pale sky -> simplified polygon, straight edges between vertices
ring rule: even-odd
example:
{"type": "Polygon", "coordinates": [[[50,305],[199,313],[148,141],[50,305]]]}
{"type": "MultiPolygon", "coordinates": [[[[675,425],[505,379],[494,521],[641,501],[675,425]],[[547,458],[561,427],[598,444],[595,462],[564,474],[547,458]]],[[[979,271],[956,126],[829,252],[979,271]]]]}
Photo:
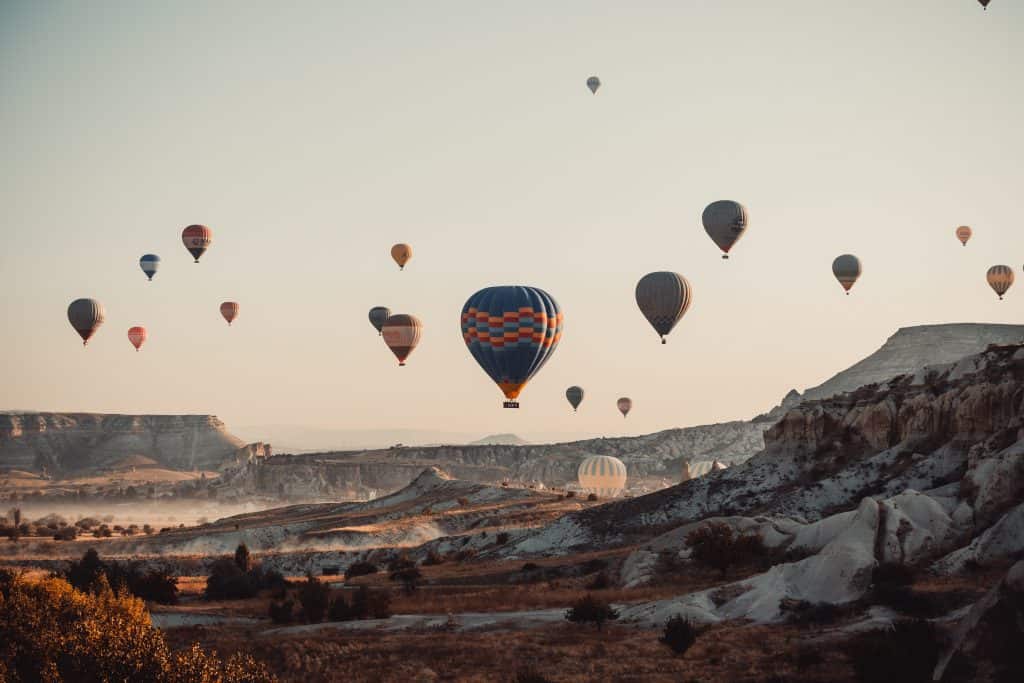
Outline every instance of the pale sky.
{"type": "Polygon", "coordinates": [[[230,426],[269,423],[352,429],[410,428],[485,433],[620,435],[748,417],[773,406],[787,390],[814,385],[877,348],[900,325],[971,321],[1024,323],[1024,282],[999,303],[983,278],[989,265],[1006,263],[1024,277],[1024,168],[1024,3],[994,0],[987,13],[973,0],[570,2],[25,2],[0,2],[0,316],[0,409],[219,414],[230,426]],[[564,341],[521,396],[521,410],[503,410],[501,393],[468,354],[458,329],[462,304],[479,287],[524,283],[546,289],[565,310],[564,341]],[[695,290],[692,308],[663,347],[634,304],[634,285],[646,272],[664,269],[685,274],[695,290]],[[365,318],[374,304],[416,315],[426,323],[423,340],[402,369],[365,318]],[[705,204],[731,198],[748,206],[751,226],[726,263],[699,224],[705,204]],[[86,350],[66,320],[67,303],[80,296],[102,300],[108,318],[86,350]],[[848,298],[831,276],[830,261],[844,251],[860,255],[865,273],[848,298]],[[210,225],[215,243],[196,266],[179,240],[189,223],[210,225]],[[414,260],[400,273],[387,253],[398,240],[413,244],[414,260]],[[148,284],[136,263],[148,251],[164,258],[156,279],[148,284]],[[588,392],[579,414],[572,414],[562,392],[575,383],[588,392]],[[241,302],[241,316],[230,329],[217,312],[225,298],[241,302]],[[137,323],[149,328],[149,341],[137,355],[125,335],[137,323]],[[634,411],[624,422],[614,407],[618,396],[632,396],[634,411]],[[976,230],[965,250],[952,233],[962,222],[976,230]],[[604,86],[592,97],[584,81],[596,73],[604,86]]]}

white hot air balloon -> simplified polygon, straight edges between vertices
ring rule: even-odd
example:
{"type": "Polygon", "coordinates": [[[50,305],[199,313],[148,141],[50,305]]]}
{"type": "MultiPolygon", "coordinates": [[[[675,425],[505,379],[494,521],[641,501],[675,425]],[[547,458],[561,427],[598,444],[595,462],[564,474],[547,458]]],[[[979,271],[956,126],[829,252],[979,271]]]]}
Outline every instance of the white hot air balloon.
{"type": "Polygon", "coordinates": [[[601,455],[595,455],[585,458],[578,468],[578,480],[580,488],[587,493],[592,493],[601,498],[612,498],[620,495],[624,488],[627,480],[627,471],[625,465],[618,459],[614,457],[601,455]]]}

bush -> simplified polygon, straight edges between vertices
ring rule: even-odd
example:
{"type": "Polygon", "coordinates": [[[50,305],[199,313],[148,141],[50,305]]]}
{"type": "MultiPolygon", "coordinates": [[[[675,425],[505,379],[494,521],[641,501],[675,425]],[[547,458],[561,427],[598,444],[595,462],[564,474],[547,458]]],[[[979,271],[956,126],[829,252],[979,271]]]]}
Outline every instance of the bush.
{"type": "Polygon", "coordinates": [[[678,655],[682,655],[695,643],[700,631],[693,623],[680,615],[675,615],[666,622],[660,641],[678,655]]]}
{"type": "Polygon", "coordinates": [[[738,534],[730,525],[723,522],[710,522],[691,531],[686,538],[686,543],[692,550],[691,557],[699,564],[718,570],[724,575],[731,566],[747,563],[766,553],[767,551],[760,537],[755,533],[738,534]]]}
{"type": "Polygon", "coordinates": [[[463,548],[453,554],[452,557],[458,564],[472,559],[477,555],[477,551],[471,548],[463,548]]]}
{"type": "Polygon", "coordinates": [[[934,626],[925,620],[898,622],[892,630],[867,632],[856,638],[850,646],[850,654],[857,682],[874,683],[878,681],[898,681],[902,683],[926,683],[931,681],[932,673],[938,659],[940,648],[934,626]]]}
{"type": "Polygon", "coordinates": [[[603,571],[596,574],[592,580],[584,587],[588,590],[603,590],[607,589],[611,586],[611,582],[606,572],[603,571]]]}
{"type": "Polygon", "coordinates": [[[257,595],[261,587],[259,579],[252,572],[246,573],[241,571],[233,558],[222,558],[215,561],[211,567],[211,572],[207,580],[204,597],[209,600],[232,600],[252,598],[257,595]]]}
{"type": "Polygon", "coordinates": [[[876,586],[908,586],[913,583],[915,576],[915,572],[912,568],[902,564],[896,563],[884,563],[875,567],[872,573],[872,584],[876,586]]]}
{"type": "Polygon", "coordinates": [[[414,593],[419,584],[422,577],[422,573],[418,567],[410,560],[406,559],[400,559],[392,562],[389,566],[390,573],[389,577],[391,581],[401,582],[404,590],[406,594],[410,595],[414,593]]]}
{"type": "Polygon", "coordinates": [[[573,498],[576,496],[576,492],[571,490],[570,490],[565,493],[565,497],[568,498],[573,498]]]}
{"type": "Polygon", "coordinates": [[[291,600],[285,600],[280,602],[272,601],[269,606],[269,615],[273,623],[278,624],[287,624],[293,622],[293,612],[294,602],[291,600]]]}
{"type": "Polygon", "coordinates": [[[588,594],[575,603],[566,613],[565,618],[570,622],[583,624],[588,623],[594,623],[598,630],[602,630],[605,622],[618,619],[619,615],[608,603],[588,594]]]}
{"type": "Polygon", "coordinates": [[[327,615],[328,620],[333,622],[354,620],[359,618],[354,612],[350,604],[345,598],[343,594],[339,594],[331,600],[327,615]]]}
{"type": "Polygon", "coordinates": [[[505,532],[501,532],[497,534],[495,541],[495,545],[499,546],[507,544],[510,538],[509,533],[505,532]]]}
{"type": "Polygon", "coordinates": [[[57,574],[63,578],[77,591],[90,592],[100,576],[106,574],[106,567],[99,557],[98,552],[94,549],[88,549],[80,561],[71,561],[67,569],[57,574]]]}
{"type": "Polygon", "coordinates": [[[372,591],[366,586],[360,586],[352,600],[352,609],[357,618],[362,619],[368,618],[377,619],[383,619],[391,616],[390,605],[390,595],[385,591],[372,591]]]}
{"type": "Polygon", "coordinates": [[[144,600],[165,604],[175,604],[178,600],[178,578],[166,569],[160,569],[147,572],[133,572],[128,581],[128,587],[132,594],[144,600]]]}
{"type": "Polygon", "coordinates": [[[788,613],[787,622],[804,628],[835,623],[843,616],[844,610],[835,604],[822,602],[817,603],[801,600],[788,601],[784,599],[780,604],[781,609],[788,613]]]}
{"type": "Polygon", "coordinates": [[[464,497],[460,497],[456,500],[461,507],[465,507],[469,505],[469,500],[464,497]]]}
{"type": "Polygon", "coordinates": [[[236,565],[242,573],[249,572],[252,568],[252,562],[250,552],[245,544],[241,544],[237,546],[234,556],[234,561],[236,565]]]}
{"type": "Polygon", "coordinates": [[[367,561],[357,561],[347,568],[344,575],[346,580],[357,577],[377,573],[380,569],[374,564],[367,561]]]}
{"type": "Polygon", "coordinates": [[[527,562],[522,565],[521,572],[528,572],[533,571],[539,569],[539,565],[533,562],[527,562]]]}
{"type": "Polygon", "coordinates": [[[302,616],[307,623],[317,623],[323,621],[324,617],[327,612],[330,602],[330,589],[328,585],[318,580],[313,574],[308,573],[305,581],[299,586],[298,597],[301,608],[302,616]]]}
{"type": "Polygon", "coordinates": [[[176,604],[178,598],[177,577],[165,569],[144,571],[138,565],[113,562],[103,562],[95,549],[89,549],[80,561],[71,561],[68,568],[56,574],[77,590],[94,594],[100,585],[106,585],[116,591],[126,591],[141,599],[162,604],[176,604]]]}
{"type": "Polygon", "coordinates": [[[53,577],[32,582],[15,578],[0,605],[0,669],[5,669],[3,679],[15,681],[150,681],[154,683],[180,683],[184,681],[235,683],[259,683],[275,680],[264,667],[248,656],[237,655],[225,661],[195,645],[181,652],[172,653],[161,631],[151,625],[149,614],[141,600],[112,591],[103,576],[92,594],[79,592],[62,578],[53,577]]]}

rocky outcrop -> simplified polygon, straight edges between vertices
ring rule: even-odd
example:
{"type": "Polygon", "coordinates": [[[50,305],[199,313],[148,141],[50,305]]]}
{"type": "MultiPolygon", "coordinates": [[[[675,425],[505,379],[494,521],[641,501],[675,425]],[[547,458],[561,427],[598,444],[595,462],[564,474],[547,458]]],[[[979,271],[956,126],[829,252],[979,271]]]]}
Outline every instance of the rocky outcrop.
{"type": "Polygon", "coordinates": [[[214,469],[235,461],[237,450],[245,445],[241,440],[228,433],[223,422],[211,415],[130,415],[79,413],[0,413],[0,468],[48,472],[53,475],[95,472],[117,467],[128,458],[142,456],[168,468],[179,470],[214,469]]]}

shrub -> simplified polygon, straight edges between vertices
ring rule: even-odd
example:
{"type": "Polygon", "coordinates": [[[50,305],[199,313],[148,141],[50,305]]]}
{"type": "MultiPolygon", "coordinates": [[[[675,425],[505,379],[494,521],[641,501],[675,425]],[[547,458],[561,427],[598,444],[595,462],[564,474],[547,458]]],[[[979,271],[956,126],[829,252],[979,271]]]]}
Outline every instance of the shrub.
{"type": "Polygon", "coordinates": [[[328,610],[327,615],[328,620],[333,622],[340,621],[347,621],[359,618],[354,612],[350,604],[345,598],[343,594],[339,594],[331,600],[328,610]]]}
{"type": "Polygon", "coordinates": [[[505,532],[501,532],[497,534],[495,541],[495,545],[499,546],[507,544],[510,538],[509,533],[505,532]]]}
{"type": "Polygon", "coordinates": [[[594,623],[598,630],[602,630],[605,622],[618,619],[619,613],[606,602],[589,594],[574,603],[566,613],[565,618],[570,622],[583,624],[588,623],[594,623]]]}
{"type": "Polygon", "coordinates": [[[606,572],[603,571],[596,574],[593,578],[585,587],[588,590],[603,590],[607,589],[611,586],[611,582],[606,572]]]}
{"type": "Polygon", "coordinates": [[[52,538],[56,541],[69,541],[77,539],[77,528],[72,526],[66,526],[57,529],[52,538]]]}
{"type": "Polygon", "coordinates": [[[309,623],[316,623],[323,620],[330,603],[330,589],[328,585],[318,580],[313,574],[308,573],[305,581],[299,586],[298,598],[304,620],[309,623]]]}
{"type": "Polygon", "coordinates": [[[178,599],[178,578],[166,569],[160,569],[147,572],[133,572],[128,581],[128,587],[132,594],[144,600],[165,604],[176,604],[178,599]]]}
{"type": "Polygon", "coordinates": [[[321,575],[326,576],[336,576],[340,574],[340,567],[336,565],[330,565],[322,567],[321,571],[321,575]]]}
{"type": "Polygon", "coordinates": [[[460,497],[456,500],[461,507],[465,507],[469,505],[469,500],[464,497],[460,497]]]}
{"type": "Polygon", "coordinates": [[[938,658],[940,649],[934,626],[925,620],[898,622],[892,630],[867,632],[856,638],[850,646],[850,654],[857,681],[865,683],[880,681],[899,681],[903,683],[929,683],[938,658]]]}
{"type": "Polygon", "coordinates": [[[788,613],[787,622],[804,628],[835,623],[843,616],[844,610],[835,604],[823,602],[813,603],[804,600],[792,601],[783,600],[780,604],[781,608],[788,613]]]}
{"type": "Polygon", "coordinates": [[[463,548],[453,554],[453,558],[456,562],[461,563],[476,557],[477,551],[471,548],[463,548]]]}
{"type": "Polygon", "coordinates": [[[695,643],[700,631],[692,622],[680,615],[675,615],[666,622],[662,635],[658,641],[665,645],[678,655],[682,655],[695,643]]]}
{"type": "Polygon", "coordinates": [[[278,624],[287,624],[293,622],[293,610],[294,604],[292,600],[284,600],[280,602],[272,601],[269,606],[269,615],[273,623],[278,624]]]}
{"type": "Polygon", "coordinates": [[[155,531],[154,527],[153,527],[149,524],[145,524],[142,528],[143,533],[147,534],[145,535],[150,535],[154,533],[155,531]]]}
{"type": "Polygon", "coordinates": [[[375,619],[383,619],[391,616],[390,605],[390,595],[385,591],[372,591],[366,586],[360,586],[352,600],[352,610],[358,619],[370,618],[375,619]]]}
{"type": "Polygon", "coordinates": [[[71,561],[67,569],[59,573],[72,587],[80,591],[87,592],[91,590],[101,575],[106,575],[106,567],[100,559],[97,550],[89,548],[80,561],[71,561]]]}
{"type": "Polygon", "coordinates": [[[236,565],[242,573],[249,572],[252,568],[252,562],[250,552],[245,544],[241,544],[237,546],[234,556],[234,561],[236,565]]]}
{"type": "Polygon", "coordinates": [[[539,569],[539,565],[533,562],[527,562],[522,565],[521,572],[528,572],[533,571],[539,569]]]}
{"type": "Polygon", "coordinates": [[[95,549],[89,549],[80,560],[70,562],[68,568],[56,574],[77,590],[94,594],[102,584],[116,591],[126,591],[141,599],[164,604],[175,604],[178,598],[177,577],[165,569],[144,571],[136,565],[113,562],[103,562],[95,549]]]}
{"type": "Polygon", "coordinates": [[[422,578],[422,571],[411,561],[407,559],[394,562],[390,565],[390,580],[401,583],[406,594],[410,595],[414,593],[422,578]]]}
{"type": "Polygon", "coordinates": [[[346,580],[357,577],[377,573],[380,569],[374,564],[367,561],[357,561],[347,568],[344,575],[346,580]]]}
{"type": "Polygon", "coordinates": [[[692,549],[691,556],[695,562],[719,571],[724,575],[731,566],[748,562],[767,552],[761,539],[756,533],[739,534],[729,525],[723,522],[710,522],[691,531],[686,538],[686,543],[692,549]]]}
{"type": "Polygon", "coordinates": [[[872,584],[876,586],[884,585],[887,586],[908,586],[913,583],[915,576],[915,572],[911,567],[898,563],[884,563],[875,567],[872,573],[872,584]]]}
{"type": "Polygon", "coordinates": [[[255,597],[261,587],[259,579],[251,572],[245,573],[240,570],[233,558],[222,558],[215,561],[211,567],[211,572],[207,580],[204,597],[210,600],[224,600],[245,599],[255,597]]]}

